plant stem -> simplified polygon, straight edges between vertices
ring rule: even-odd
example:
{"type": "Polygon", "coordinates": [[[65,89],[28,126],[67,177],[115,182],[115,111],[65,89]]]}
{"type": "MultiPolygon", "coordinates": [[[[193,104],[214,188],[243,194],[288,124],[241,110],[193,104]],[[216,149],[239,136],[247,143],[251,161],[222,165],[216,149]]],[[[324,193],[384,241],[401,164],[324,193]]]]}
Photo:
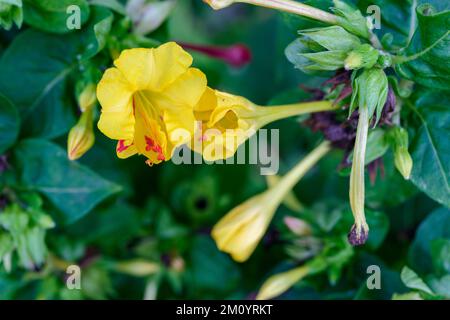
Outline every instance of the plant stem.
{"type": "Polygon", "coordinates": [[[450,33],[448,30],[445,34],[435,41],[432,45],[421,51],[411,56],[392,56],[392,60],[393,64],[400,64],[412,61],[417,59],[431,50],[447,37],[450,33]]]}
{"type": "Polygon", "coordinates": [[[285,175],[272,190],[276,191],[275,197],[281,201],[287,194],[310,169],[325,155],[331,150],[330,142],[326,141],[323,142],[298,163],[298,164],[285,175]]]}

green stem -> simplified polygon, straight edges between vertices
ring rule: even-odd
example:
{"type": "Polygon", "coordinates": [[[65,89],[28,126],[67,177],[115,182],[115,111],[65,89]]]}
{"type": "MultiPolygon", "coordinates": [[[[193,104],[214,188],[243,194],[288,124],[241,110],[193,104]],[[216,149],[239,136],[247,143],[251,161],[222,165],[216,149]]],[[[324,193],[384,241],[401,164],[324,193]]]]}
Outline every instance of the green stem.
{"type": "Polygon", "coordinates": [[[287,194],[310,169],[325,155],[331,150],[331,146],[329,142],[325,141],[317,147],[304,158],[280,180],[276,186],[271,190],[275,190],[275,198],[280,201],[284,198],[287,194]]]}
{"type": "Polygon", "coordinates": [[[450,31],[447,31],[446,33],[437,40],[430,46],[424,50],[415,54],[411,56],[392,56],[393,65],[394,64],[400,64],[415,60],[427,53],[431,50],[447,37],[450,33],[450,31]]]}

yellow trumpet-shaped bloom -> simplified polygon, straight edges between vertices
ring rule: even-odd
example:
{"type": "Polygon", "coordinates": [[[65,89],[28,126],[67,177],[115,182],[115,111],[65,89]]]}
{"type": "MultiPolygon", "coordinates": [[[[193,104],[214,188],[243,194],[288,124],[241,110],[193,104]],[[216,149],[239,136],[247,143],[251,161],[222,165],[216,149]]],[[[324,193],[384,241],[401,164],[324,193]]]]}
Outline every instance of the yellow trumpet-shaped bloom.
{"type": "Polygon", "coordinates": [[[140,48],[124,50],[114,62],[115,67],[106,70],[97,87],[97,97],[102,107],[102,111],[98,125],[99,130],[110,138],[118,141],[117,154],[119,158],[126,158],[135,154],[142,154],[146,156],[149,165],[169,160],[175,147],[188,142],[195,131],[193,108],[198,102],[205,90],[207,81],[205,76],[200,70],[190,67],[192,63],[192,57],[178,45],[172,41],[153,49],[140,48]],[[180,134],[179,130],[183,130],[188,134],[180,134]]]}
{"type": "Polygon", "coordinates": [[[256,300],[266,300],[271,299],[280,295],[286,291],[290,288],[296,283],[303,278],[309,274],[309,267],[306,265],[304,265],[285,272],[274,275],[270,277],[265,281],[257,295],[256,300]]]}
{"type": "Polygon", "coordinates": [[[266,231],[274,215],[276,210],[286,196],[299,180],[330,150],[330,146],[328,142],[324,142],[301,161],[286,175],[274,186],[266,191],[251,198],[233,209],[220,220],[214,227],[212,231],[212,236],[220,250],[229,253],[237,262],[242,262],[248,259],[253,252],[266,231]]]}
{"type": "Polygon", "coordinates": [[[255,104],[243,97],[237,96],[207,88],[199,102],[194,108],[194,112],[196,120],[201,126],[199,133],[195,135],[191,145],[192,149],[202,154],[205,160],[210,161],[229,158],[234,155],[240,145],[243,143],[259,129],[268,124],[277,120],[309,113],[336,109],[338,107],[330,101],[320,101],[300,103],[288,105],[262,107],[255,104]]]}

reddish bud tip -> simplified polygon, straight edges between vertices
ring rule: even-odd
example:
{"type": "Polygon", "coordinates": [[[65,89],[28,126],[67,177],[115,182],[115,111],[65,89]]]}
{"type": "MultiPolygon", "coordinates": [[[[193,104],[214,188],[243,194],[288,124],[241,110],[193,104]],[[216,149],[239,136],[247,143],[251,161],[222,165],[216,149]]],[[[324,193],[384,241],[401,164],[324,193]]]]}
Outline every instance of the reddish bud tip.
{"type": "Polygon", "coordinates": [[[251,52],[248,47],[242,44],[236,44],[228,47],[206,46],[192,44],[182,43],[178,43],[185,49],[190,50],[202,53],[210,57],[215,58],[221,60],[230,65],[234,67],[239,68],[247,64],[251,61],[252,57],[251,52]]]}

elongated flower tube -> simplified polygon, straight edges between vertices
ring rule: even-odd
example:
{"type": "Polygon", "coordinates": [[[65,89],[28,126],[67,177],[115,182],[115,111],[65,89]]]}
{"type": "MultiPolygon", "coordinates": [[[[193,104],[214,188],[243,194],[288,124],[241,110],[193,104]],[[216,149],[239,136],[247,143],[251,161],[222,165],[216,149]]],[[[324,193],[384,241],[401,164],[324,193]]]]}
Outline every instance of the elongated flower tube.
{"type": "Polygon", "coordinates": [[[330,150],[330,145],[327,141],[320,145],[303,159],[273,187],[262,193],[252,197],[243,203],[233,209],[220,220],[214,227],[212,231],[212,236],[220,250],[231,254],[232,258],[239,262],[243,262],[247,260],[253,252],[266,231],[278,207],[289,192],[308,171],[330,150]]]}
{"type": "Polygon", "coordinates": [[[159,163],[170,159],[174,148],[189,141],[195,130],[193,108],[198,102],[205,90],[207,81],[205,76],[200,70],[190,67],[192,63],[192,57],[178,45],[172,41],[154,49],[147,49],[141,48],[124,50],[114,62],[115,67],[106,70],[97,87],[97,97],[102,107],[102,111],[98,125],[99,130],[110,138],[118,141],[117,148],[117,157],[126,158],[136,154],[144,154],[148,159],[146,163],[150,165],[159,163]],[[178,130],[183,130],[188,134],[180,135],[178,130]]]}
{"type": "Polygon", "coordinates": [[[364,244],[368,237],[369,228],[365,216],[364,208],[365,200],[365,177],[364,173],[365,167],[365,159],[369,122],[369,109],[365,106],[359,106],[359,116],[357,134],[354,149],[352,166],[350,178],[350,189],[349,193],[350,199],[350,203],[355,222],[348,236],[349,242],[353,245],[360,245],[364,244]]]}
{"type": "Polygon", "coordinates": [[[286,118],[310,113],[336,109],[338,107],[330,101],[319,101],[277,106],[264,107],[256,105],[245,98],[233,95],[208,88],[205,92],[198,105],[194,107],[194,113],[197,121],[201,126],[201,130],[195,135],[191,144],[192,149],[202,154],[205,160],[210,161],[229,158],[234,155],[240,145],[243,143],[259,129],[268,124],[275,121],[286,118]]]}
{"type": "Polygon", "coordinates": [[[286,291],[296,283],[309,274],[309,269],[308,265],[304,265],[288,271],[274,275],[270,277],[265,281],[257,295],[256,300],[266,300],[271,299],[278,296],[286,291]]]}
{"type": "Polygon", "coordinates": [[[217,10],[222,9],[231,5],[235,3],[245,3],[264,7],[288,12],[300,15],[317,20],[328,23],[333,24],[337,23],[337,17],[334,15],[319,9],[310,6],[305,4],[289,0],[203,0],[208,4],[214,9],[217,10]]]}

